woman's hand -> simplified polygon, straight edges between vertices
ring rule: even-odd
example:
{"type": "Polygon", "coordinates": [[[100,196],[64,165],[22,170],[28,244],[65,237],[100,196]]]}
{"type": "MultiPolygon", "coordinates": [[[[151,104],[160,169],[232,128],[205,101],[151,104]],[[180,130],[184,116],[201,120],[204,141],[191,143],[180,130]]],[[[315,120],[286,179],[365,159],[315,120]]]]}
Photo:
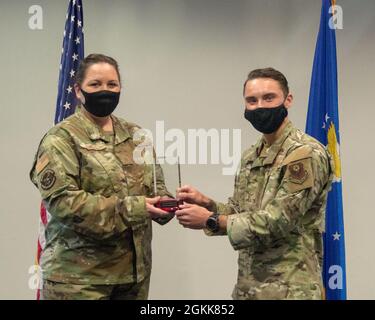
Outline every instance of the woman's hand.
{"type": "Polygon", "coordinates": [[[158,197],[150,198],[146,198],[146,208],[149,214],[152,219],[161,217],[169,215],[170,213],[163,210],[154,206],[161,198],[160,196],[156,196],[158,197]]]}

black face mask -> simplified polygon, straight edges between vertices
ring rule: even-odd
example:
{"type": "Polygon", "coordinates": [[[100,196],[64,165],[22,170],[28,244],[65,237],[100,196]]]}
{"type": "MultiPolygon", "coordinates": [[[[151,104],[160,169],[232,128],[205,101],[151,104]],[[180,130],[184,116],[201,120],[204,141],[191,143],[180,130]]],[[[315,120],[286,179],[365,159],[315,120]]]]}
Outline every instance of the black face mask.
{"type": "Polygon", "coordinates": [[[252,110],[245,109],[244,116],[253,126],[257,130],[265,134],[269,134],[275,132],[280,126],[288,114],[288,112],[283,103],[279,106],[274,108],[259,108],[252,110]]]}
{"type": "Polygon", "coordinates": [[[93,115],[99,117],[105,117],[110,115],[114,111],[118,104],[119,100],[120,92],[116,92],[105,90],[89,93],[81,89],[81,91],[85,99],[85,103],[83,104],[86,110],[93,115]]]}

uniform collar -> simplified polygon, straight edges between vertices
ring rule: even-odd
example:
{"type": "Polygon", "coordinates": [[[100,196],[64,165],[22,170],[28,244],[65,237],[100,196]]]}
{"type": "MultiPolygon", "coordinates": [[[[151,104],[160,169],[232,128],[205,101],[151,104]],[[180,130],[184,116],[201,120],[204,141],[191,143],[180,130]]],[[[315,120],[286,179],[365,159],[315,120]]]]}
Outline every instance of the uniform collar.
{"type": "Polygon", "coordinates": [[[118,118],[113,115],[111,116],[112,118],[115,135],[115,143],[116,145],[121,143],[125,141],[129,138],[131,137],[131,136],[128,129],[125,125],[124,123],[120,122],[118,118]]]}
{"type": "MultiPolygon", "coordinates": [[[[263,161],[263,165],[265,165],[272,164],[280,151],[285,141],[290,134],[293,128],[292,122],[288,121],[288,122],[283,130],[281,135],[269,148],[266,154],[265,160],[263,161]]],[[[265,137],[264,139],[264,135],[262,138],[263,142],[263,148],[267,147],[265,137]]]]}
{"type": "Polygon", "coordinates": [[[282,132],[281,136],[270,146],[266,152],[261,152],[265,150],[263,149],[268,147],[264,136],[260,138],[254,147],[252,152],[248,160],[250,162],[254,162],[252,167],[260,166],[272,164],[279,152],[280,152],[285,141],[290,134],[294,127],[290,120],[287,124],[282,132]]]}
{"type": "MultiPolygon", "coordinates": [[[[78,106],[76,113],[87,133],[89,137],[93,142],[95,141],[102,140],[106,142],[110,142],[108,138],[97,124],[95,123],[84,114],[82,110],[83,106],[78,106]]],[[[126,140],[131,137],[128,130],[125,125],[120,122],[118,118],[111,114],[115,136],[115,143],[116,145],[126,140]]]]}

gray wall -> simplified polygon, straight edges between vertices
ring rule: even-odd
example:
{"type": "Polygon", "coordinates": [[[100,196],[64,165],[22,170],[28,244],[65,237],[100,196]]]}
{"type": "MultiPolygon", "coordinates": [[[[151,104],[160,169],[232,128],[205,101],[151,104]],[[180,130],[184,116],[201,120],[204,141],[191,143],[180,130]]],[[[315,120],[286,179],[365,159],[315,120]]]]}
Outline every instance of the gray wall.
{"type": "MultiPolygon", "coordinates": [[[[304,128],[313,56],[320,15],[320,0],[148,0],[106,1],[84,1],[85,53],[100,52],[116,57],[121,66],[124,88],[117,114],[154,131],[156,120],[164,120],[167,128],[181,128],[186,132],[188,128],[238,128],[242,130],[242,149],[247,147],[257,139],[257,134],[243,118],[242,84],[248,71],[256,67],[273,66],[286,74],[295,97],[294,107],[290,112],[292,121],[300,128],[304,128]]],[[[34,263],[38,228],[39,194],[27,178],[40,138],[51,127],[55,110],[58,71],[67,1],[49,0],[0,0],[0,23],[1,43],[0,58],[1,118],[0,197],[0,298],[33,299],[35,293],[28,288],[28,268],[34,263]],[[43,30],[33,31],[28,28],[28,7],[37,3],[43,7],[44,21],[43,30]]],[[[340,0],[344,15],[344,29],[337,31],[342,163],[347,256],[348,297],[354,299],[375,299],[375,257],[372,232],[375,221],[372,198],[374,177],[372,161],[375,157],[372,128],[375,111],[373,104],[375,41],[375,0],[340,0]]],[[[150,297],[160,299],[201,299],[205,298],[222,299],[229,298],[236,278],[236,255],[226,238],[207,238],[200,232],[183,229],[174,221],[165,227],[154,226],[154,261],[150,297]]],[[[220,165],[185,165],[183,169],[183,182],[193,184],[217,200],[226,200],[233,190],[233,176],[222,176],[220,165]]]]}

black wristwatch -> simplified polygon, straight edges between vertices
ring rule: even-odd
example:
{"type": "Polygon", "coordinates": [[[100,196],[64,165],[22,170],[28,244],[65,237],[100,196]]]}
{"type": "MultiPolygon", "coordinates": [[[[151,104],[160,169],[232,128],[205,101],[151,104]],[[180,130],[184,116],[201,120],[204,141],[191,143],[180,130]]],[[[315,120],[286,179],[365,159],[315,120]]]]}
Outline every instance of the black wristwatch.
{"type": "Polygon", "coordinates": [[[206,224],[206,228],[210,231],[215,233],[219,231],[220,228],[219,223],[219,215],[218,213],[214,213],[207,219],[206,224]]]}

